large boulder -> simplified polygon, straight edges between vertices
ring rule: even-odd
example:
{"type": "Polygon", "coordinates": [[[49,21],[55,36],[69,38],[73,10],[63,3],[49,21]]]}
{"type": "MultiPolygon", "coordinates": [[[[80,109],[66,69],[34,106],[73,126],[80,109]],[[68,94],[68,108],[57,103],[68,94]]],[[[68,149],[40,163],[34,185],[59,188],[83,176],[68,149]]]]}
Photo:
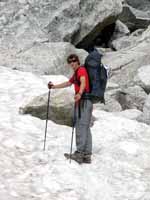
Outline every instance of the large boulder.
{"type": "Polygon", "coordinates": [[[62,41],[68,42],[76,45],[84,40],[84,44],[87,44],[100,33],[103,28],[110,24],[115,22],[117,17],[123,8],[120,0],[108,0],[104,2],[102,1],[80,1],[82,0],[74,1],[70,1],[58,0],[54,1],[50,0],[46,1],[46,0],[29,1],[25,0],[22,1],[10,0],[0,2],[0,36],[0,65],[6,66],[15,69],[26,71],[30,71],[41,74],[57,74],[62,73],[67,76],[68,70],[65,73],[64,63],[68,54],[68,53],[75,52],[80,55],[82,51],[77,51],[62,41]],[[87,37],[90,39],[83,40],[87,37]],[[55,44],[52,42],[60,42],[55,44]]]}
{"type": "MultiPolygon", "coordinates": [[[[109,24],[113,23],[122,10],[122,6],[120,0],[106,0],[105,2],[97,0],[92,0],[84,1],[80,0],[76,1],[65,0],[50,0],[46,1],[46,0],[29,1],[25,0],[21,1],[11,0],[1,1],[0,4],[1,7],[0,12],[0,24],[1,44],[8,47],[8,48],[20,50],[21,49],[28,49],[33,43],[38,41],[43,42],[60,42],[64,41],[69,42],[76,44],[80,43],[86,36],[94,38],[105,27],[109,24]]],[[[85,43],[89,42],[87,39],[85,43]]]]}
{"type": "Polygon", "coordinates": [[[115,22],[119,14],[121,13],[122,9],[122,5],[120,1],[121,0],[107,0],[104,2],[105,1],[93,0],[89,0],[87,1],[82,1],[80,2],[81,12],[81,26],[74,39],[74,43],[77,44],[78,44],[79,47],[85,46],[88,44],[98,36],[105,27],[115,22]]]}
{"type": "Polygon", "coordinates": [[[84,63],[84,60],[87,55],[87,52],[83,50],[77,49],[72,45],[69,43],[62,42],[56,43],[43,43],[37,42],[39,43],[35,43],[27,49],[23,49],[18,52],[14,50],[10,49],[11,50],[3,49],[1,50],[0,55],[0,64],[7,67],[14,69],[19,69],[17,70],[32,72],[38,74],[43,74],[58,75],[62,74],[68,76],[71,74],[70,68],[66,66],[68,65],[66,60],[69,54],[74,53],[78,55],[80,59],[81,63],[84,63]]]}
{"type": "MultiPolygon", "coordinates": [[[[48,119],[53,121],[58,124],[72,126],[73,109],[74,101],[73,96],[74,98],[74,93],[73,88],[64,88],[66,89],[56,90],[52,90],[51,93],[49,110],[49,114],[48,119]]],[[[25,114],[30,114],[41,119],[46,119],[47,117],[47,106],[48,94],[46,93],[47,94],[42,94],[38,96],[34,94],[33,95],[32,97],[23,103],[23,104],[20,108],[20,113],[25,114]]],[[[118,89],[119,90],[118,85],[110,82],[108,82],[107,86],[107,90],[105,96],[105,104],[101,104],[101,103],[94,104],[94,109],[107,111],[108,112],[117,112],[122,111],[122,107],[120,103],[115,99],[118,89]]],[[[60,76],[50,76],[51,80],[58,83],[59,82],[68,80],[64,77],[60,76]]],[[[96,118],[92,117],[91,124],[92,126],[94,123],[95,119],[96,118]]]]}
{"type": "MultiPolygon", "coordinates": [[[[19,112],[22,114],[30,114],[41,119],[47,119],[47,111],[49,112],[48,118],[58,124],[67,125],[71,126],[72,125],[72,121],[74,102],[74,91],[73,87],[72,87],[61,89],[50,90],[49,109],[48,111],[48,92],[47,83],[50,81],[55,84],[58,84],[64,82],[68,80],[65,76],[56,76],[43,76],[37,77],[39,80],[39,87],[41,87],[41,91],[36,93],[32,93],[27,97],[29,98],[24,98],[19,108],[19,112]],[[43,82],[45,85],[40,86],[40,82],[43,82]],[[47,88],[47,93],[46,91],[47,88]]],[[[35,84],[33,81],[33,85],[35,84]]]]}
{"type": "MultiPolygon", "coordinates": [[[[73,114],[73,107],[74,103],[73,94],[70,90],[64,89],[65,90],[61,89],[62,90],[56,90],[51,92],[50,100],[49,105],[48,115],[48,119],[53,121],[58,124],[72,126],[73,114]]],[[[30,114],[41,119],[47,119],[47,115],[48,95],[46,94],[42,94],[44,95],[37,96],[32,99],[31,100],[31,101],[24,106],[22,107],[20,107],[20,112],[23,114],[30,114]]]]}

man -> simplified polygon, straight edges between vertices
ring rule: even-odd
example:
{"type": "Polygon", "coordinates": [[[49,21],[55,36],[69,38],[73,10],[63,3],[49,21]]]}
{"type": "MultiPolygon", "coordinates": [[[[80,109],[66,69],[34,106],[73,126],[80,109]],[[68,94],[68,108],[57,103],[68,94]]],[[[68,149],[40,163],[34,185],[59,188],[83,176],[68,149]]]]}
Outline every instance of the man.
{"type": "MultiPolygon", "coordinates": [[[[72,54],[68,56],[67,61],[70,66],[74,72],[73,76],[67,81],[60,84],[55,85],[50,82],[48,85],[49,89],[65,88],[74,84],[75,92],[74,101],[75,99],[75,119],[76,139],[76,146],[77,150],[71,155],[71,159],[72,159],[81,164],[82,163],[91,163],[92,147],[92,138],[90,128],[90,123],[92,114],[93,106],[92,102],[88,99],[84,99],[84,94],[89,92],[90,90],[89,85],[89,81],[87,72],[85,68],[80,66],[80,62],[78,57],[76,54],[72,54]]],[[[63,154],[68,158],[69,154],[63,154]]]]}

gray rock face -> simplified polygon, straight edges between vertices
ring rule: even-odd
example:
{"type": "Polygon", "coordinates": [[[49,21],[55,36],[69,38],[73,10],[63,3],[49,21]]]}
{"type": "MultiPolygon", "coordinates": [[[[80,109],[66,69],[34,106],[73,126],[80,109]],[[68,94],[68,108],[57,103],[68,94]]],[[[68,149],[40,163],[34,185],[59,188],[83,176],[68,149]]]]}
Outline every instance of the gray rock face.
{"type": "MultiPolygon", "coordinates": [[[[150,73],[149,69],[150,51],[150,28],[149,26],[147,30],[142,33],[142,35],[137,31],[127,38],[135,37],[134,38],[134,44],[132,40],[129,46],[124,49],[120,50],[116,52],[105,52],[103,58],[103,62],[108,65],[111,66],[112,70],[111,74],[110,81],[115,83],[119,85],[119,86],[123,92],[120,93],[119,98],[116,98],[117,102],[119,102],[122,107],[123,110],[132,109],[137,109],[144,112],[144,114],[137,113],[137,116],[135,112],[136,120],[146,123],[149,123],[149,116],[148,112],[149,108],[144,105],[148,105],[144,103],[148,95],[147,94],[145,94],[150,92],[149,73],[150,73]],[[136,86],[139,85],[140,87],[136,86]]],[[[130,114],[133,115],[134,117],[134,114],[130,114]]]]}
{"type": "MultiPolygon", "coordinates": [[[[0,64],[1,65],[25,71],[31,71],[40,74],[55,74],[62,73],[66,75],[64,66],[64,62],[69,53],[73,52],[77,52],[81,55],[81,51],[74,51],[73,47],[62,43],[64,41],[71,42],[69,43],[77,44],[83,40],[86,36],[90,35],[90,40],[94,37],[108,24],[112,23],[116,20],[116,16],[121,12],[122,6],[119,0],[108,0],[104,2],[102,1],[82,1],[58,0],[54,1],[50,0],[42,0],[32,1],[22,0],[18,1],[14,0],[8,0],[6,1],[0,1],[0,64]],[[55,44],[52,42],[58,42],[55,44]]],[[[86,38],[86,44],[88,44],[88,40],[86,38]]]]}
{"type": "Polygon", "coordinates": [[[123,8],[123,12],[121,14],[119,18],[122,22],[126,24],[129,29],[133,31],[137,29],[146,28],[149,26],[150,22],[150,15],[147,14],[147,13],[140,10],[138,10],[127,5],[124,5],[123,8]]]}
{"type": "Polygon", "coordinates": [[[143,29],[139,29],[137,30],[131,34],[129,35],[124,36],[116,39],[112,41],[112,46],[115,50],[119,50],[131,47],[137,43],[138,43],[138,39],[140,39],[141,35],[144,30],[143,29]]]}
{"type": "Polygon", "coordinates": [[[142,66],[142,67],[138,69],[138,73],[136,78],[135,79],[135,80],[140,86],[144,88],[145,91],[147,91],[147,93],[150,93],[150,79],[149,75],[150,71],[150,65],[145,65],[147,66],[142,66]]]}
{"type": "Polygon", "coordinates": [[[122,5],[120,1],[116,0],[111,0],[113,1],[107,0],[105,2],[97,0],[85,0],[87,1],[82,1],[80,2],[81,12],[81,27],[79,31],[76,35],[74,42],[76,44],[80,43],[80,46],[85,46],[89,43],[99,35],[102,29],[108,25],[113,23],[116,21],[116,17],[121,13],[122,9],[122,5]]]}
{"type": "Polygon", "coordinates": [[[123,49],[117,52],[111,52],[105,53],[104,57],[103,58],[103,62],[112,68],[112,75],[110,80],[115,83],[119,84],[122,87],[128,87],[131,85],[135,85],[135,80],[134,80],[137,73],[137,71],[141,66],[145,65],[149,65],[150,55],[150,27],[145,31],[144,31],[142,35],[138,37],[137,36],[137,41],[129,47],[125,49],[123,49]]]}
{"type": "Polygon", "coordinates": [[[116,23],[115,32],[118,33],[117,37],[121,37],[130,33],[130,31],[126,25],[124,24],[119,20],[117,20],[116,23]]]}
{"type": "Polygon", "coordinates": [[[122,6],[120,0],[108,0],[104,3],[103,1],[95,0],[82,1],[80,0],[74,1],[54,0],[56,1],[49,0],[45,0],[29,1],[25,0],[21,1],[9,0],[4,2],[0,2],[0,31],[2,40],[6,41],[7,45],[12,48],[12,46],[16,48],[25,45],[30,44],[38,40],[43,41],[47,40],[51,42],[59,42],[64,41],[71,42],[75,44],[79,43],[85,37],[90,34],[94,37],[103,28],[108,24],[112,23],[116,20],[116,16],[122,11],[122,6]],[[93,31],[93,33],[90,32],[93,31]]]}
{"type": "Polygon", "coordinates": [[[94,109],[107,111],[108,112],[118,112],[122,111],[122,108],[119,102],[113,98],[111,98],[111,96],[106,94],[105,97],[106,95],[105,100],[105,104],[102,104],[98,103],[94,105],[94,109]]]}
{"type": "Polygon", "coordinates": [[[118,94],[116,98],[121,105],[123,109],[123,110],[130,109],[137,109],[142,111],[143,110],[143,106],[145,102],[146,97],[147,99],[147,94],[145,93],[143,89],[138,86],[133,86],[135,87],[130,87],[126,89],[125,89],[122,91],[118,92],[118,94]]]}
{"type": "Polygon", "coordinates": [[[122,109],[121,104],[115,99],[117,98],[115,98],[118,91],[119,89],[120,91],[119,85],[117,84],[115,84],[111,82],[108,80],[107,86],[105,94],[105,104],[101,104],[101,103],[94,104],[94,109],[107,111],[108,112],[118,112],[122,111],[122,109]]]}
{"type": "Polygon", "coordinates": [[[130,32],[130,31],[126,25],[124,24],[119,20],[116,21],[115,29],[110,41],[110,45],[108,46],[115,47],[113,46],[112,46],[111,41],[115,42],[113,41],[123,37],[124,36],[129,34],[130,32]]]}
{"type": "Polygon", "coordinates": [[[150,1],[148,0],[126,0],[127,3],[134,8],[139,9],[137,10],[141,10],[148,13],[150,17],[150,11],[149,13],[150,9],[150,1]]]}
{"type": "Polygon", "coordinates": [[[143,109],[143,113],[138,117],[138,121],[143,122],[149,125],[150,125],[150,95],[148,95],[148,97],[145,102],[143,109]]]}

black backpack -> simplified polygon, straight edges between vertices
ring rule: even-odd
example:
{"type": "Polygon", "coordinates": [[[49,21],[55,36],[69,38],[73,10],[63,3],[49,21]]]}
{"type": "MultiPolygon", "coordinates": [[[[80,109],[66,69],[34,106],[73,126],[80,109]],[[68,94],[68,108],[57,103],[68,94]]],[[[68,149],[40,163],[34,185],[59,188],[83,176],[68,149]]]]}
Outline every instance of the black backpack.
{"type": "Polygon", "coordinates": [[[100,102],[105,104],[105,100],[104,96],[106,88],[107,80],[108,76],[107,74],[107,70],[103,64],[101,63],[101,59],[102,55],[96,50],[98,49],[94,49],[93,51],[89,53],[89,54],[85,60],[85,64],[84,65],[88,73],[90,86],[90,93],[88,93],[84,94],[85,98],[91,99],[93,103],[97,103],[100,102]]]}

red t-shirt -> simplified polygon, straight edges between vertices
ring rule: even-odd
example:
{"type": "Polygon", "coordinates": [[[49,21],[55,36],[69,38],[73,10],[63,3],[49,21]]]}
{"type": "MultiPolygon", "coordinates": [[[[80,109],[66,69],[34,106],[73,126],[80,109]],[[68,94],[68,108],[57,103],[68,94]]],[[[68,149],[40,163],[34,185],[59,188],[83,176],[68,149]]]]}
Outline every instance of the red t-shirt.
{"type": "Polygon", "coordinates": [[[76,93],[78,93],[80,88],[80,77],[83,76],[85,77],[85,81],[86,81],[85,85],[85,89],[84,92],[89,92],[90,90],[89,84],[89,80],[87,72],[84,66],[80,67],[77,69],[77,70],[69,80],[70,83],[74,84],[75,92],[76,93]],[[76,72],[76,76],[75,74],[76,72]]]}

